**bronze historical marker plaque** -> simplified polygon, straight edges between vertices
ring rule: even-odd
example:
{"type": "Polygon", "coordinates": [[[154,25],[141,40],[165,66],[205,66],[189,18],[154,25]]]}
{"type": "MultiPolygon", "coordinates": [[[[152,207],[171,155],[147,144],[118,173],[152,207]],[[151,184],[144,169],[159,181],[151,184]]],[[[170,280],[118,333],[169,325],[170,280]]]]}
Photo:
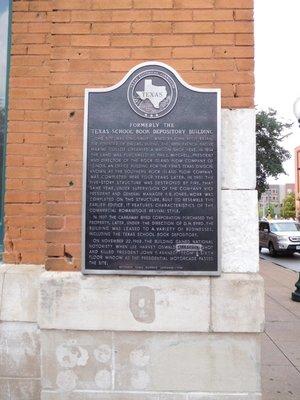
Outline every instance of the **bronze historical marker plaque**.
{"type": "Polygon", "coordinates": [[[83,273],[116,274],[219,275],[219,171],[218,162],[220,103],[220,92],[216,89],[199,89],[187,85],[174,70],[166,65],[152,62],[138,65],[116,86],[103,89],[86,89],[83,189],[82,266],[83,273]]]}

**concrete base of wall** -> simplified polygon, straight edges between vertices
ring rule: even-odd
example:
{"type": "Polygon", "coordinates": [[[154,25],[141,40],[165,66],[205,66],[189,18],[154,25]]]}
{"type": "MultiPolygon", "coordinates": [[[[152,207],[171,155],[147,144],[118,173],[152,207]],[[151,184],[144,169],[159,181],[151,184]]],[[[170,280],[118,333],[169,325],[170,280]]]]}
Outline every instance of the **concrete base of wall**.
{"type": "Polygon", "coordinates": [[[40,266],[2,266],[0,270],[1,307],[0,340],[0,377],[1,399],[6,400],[167,400],[236,400],[241,399],[256,400],[261,398],[260,371],[260,332],[263,328],[263,281],[258,274],[224,274],[220,277],[199,277],[195,278],[167,277],[156,279],[152,277],[83,276],[79,273],[47,272],[40,266]],[[132,292],[138,292],[140,297],[132,304],[132,292]],[[151,301],[145,297],[151,291],[151,301]]]}

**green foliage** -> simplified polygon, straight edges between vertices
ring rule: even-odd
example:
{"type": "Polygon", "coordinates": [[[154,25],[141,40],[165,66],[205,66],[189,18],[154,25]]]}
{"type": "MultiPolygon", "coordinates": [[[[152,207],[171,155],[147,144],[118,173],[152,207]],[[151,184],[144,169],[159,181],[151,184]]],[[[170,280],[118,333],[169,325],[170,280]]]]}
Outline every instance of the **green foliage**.
{"type": "Polygon", "coordinates": [[[283,218],[292,218],[294,219],[296,214],[295,205],[295,193],[291,193],[287,195],[284,200],[283,203],[281,214],[283,218]]]}
{"type": "Polygon", "coordinates": [[[282,163],[291,157],[290,153],[281,146],[280,142],[285,129],[291,128],[292,124],[279,121],[275,110],[270,109],[267,111],[259,111],[256,115],[256,155],[257,159],[256,163],[257,179],[257,187],[259,198],[260,199],[262,193],[268,189],[267,178],[270,177],[277,178],[279,174],[285,173],[282,163]]]}
{"type": "Polygon", "coordinates": [[[274,218],[276,213],[275,212],[275,208],[274,204],[271,204],[267,206],[266,209],[266,213],[267,217],[274,218]]]}

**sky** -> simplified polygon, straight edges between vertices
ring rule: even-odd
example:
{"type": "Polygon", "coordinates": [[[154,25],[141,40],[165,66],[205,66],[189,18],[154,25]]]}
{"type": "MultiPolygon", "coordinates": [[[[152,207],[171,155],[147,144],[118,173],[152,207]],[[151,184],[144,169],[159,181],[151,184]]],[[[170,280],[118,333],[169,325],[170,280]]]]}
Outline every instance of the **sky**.
{"type": "Polygon", "coordinates": [[[6,65],[7,43],[8,20],[8,0],[0,0],[0,105],[2,100],[4,97],[5,92],[6,70],[6,65]]]}
{"type": "MultiPolygon", "coordinates": [[[[300,48],[297,43],[300,38],[300,0],[255,0],[255,75],[256,83],[255,102],[258,109],[266,109],[270,107],[276,110],[282,119],[294,123],[292,128],[293,134],[282,141],[282,145],[288,150],[292,152],[296,146],[300,146],[300,129],[293,113],[293,105],[295,101],[300,95],[300,48]]],[[[289,176],[281,175],[278,180],[269,180],[269,183],[277,183],[282,184],[295,181],[294,158],[292,154],[292,159],[285,163],[284,168],[289,176]]]]}

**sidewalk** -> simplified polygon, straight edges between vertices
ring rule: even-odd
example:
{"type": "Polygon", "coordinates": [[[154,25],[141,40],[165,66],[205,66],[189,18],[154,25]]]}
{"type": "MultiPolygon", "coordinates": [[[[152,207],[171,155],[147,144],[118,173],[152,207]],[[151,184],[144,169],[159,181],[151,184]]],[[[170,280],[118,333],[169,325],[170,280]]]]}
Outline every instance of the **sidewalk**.
{"type": "Polygon", "coordinates": [[[292,271],[277,266],[270,262],[261,260],[260,265],[260,272],[265,280],[266,302],[266,318],[265,331],[262,337],[262,372],[263,400],[300,400],[300,303],[293,302],[291,299],[291,293],[295,288],[294,286],[297,280],[298,274],[292,271]]]}

